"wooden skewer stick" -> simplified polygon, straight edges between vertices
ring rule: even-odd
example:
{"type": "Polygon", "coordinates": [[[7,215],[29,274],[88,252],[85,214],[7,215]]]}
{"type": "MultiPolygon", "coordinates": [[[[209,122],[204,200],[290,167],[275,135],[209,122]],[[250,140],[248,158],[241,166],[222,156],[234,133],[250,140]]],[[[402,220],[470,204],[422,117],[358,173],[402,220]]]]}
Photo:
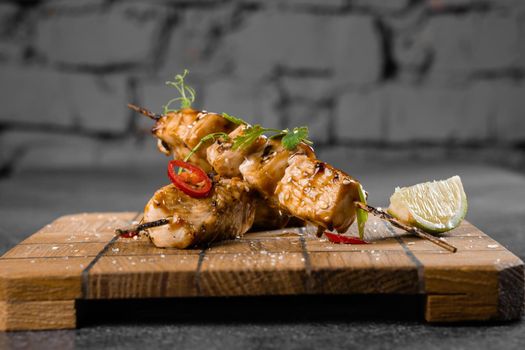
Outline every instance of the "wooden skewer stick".
{"type": "Polygon", "coordinates": [[[161,226],[166,225],[170,223],[170,219],[168,218],[163,218],[155,221],[147,222],[143,223],[129,227],[130,228],[116,229],[115,231],[118,235],[129,234],[138,234],[139,232],[149,228],[161,226]]]}
{"type": "MultiPolygon", "coordinates": [[[[360,202],[353,202],[357,207],[383,219],[389,222],[396,227],[402,229],[419,237],[427,240],[453,253],[457,252],[457,248],[444,241],[425,232],[418,228],[404,224],[386,212],[360,202]]],[[[142,223],[128,228],[120,229],[115,229],[116,233],[120,235],[129,234],[136,234],[149,228],[166,225],[170,223],[170,218],[163,218],[155,221],[142,223]]]]}
{"type": "Polygon", "coordinates": [[[159,115],[152,112],[144,108],[137,106],[133,104],[127,104],[128,107],[133,110],[151,119],[156,121],[163,117],[161,116],[163,115],[159,115]]]}
{"type": "Polygon", "coordinates": [[[453,253],[457,252],[457,248],[444,241],[429,234],[425,232],[418,228],[404,224],[386,212],[384,211],[359,202],[354,202],[355,205],[361,209],[364,210],[389,222],[394,226],[401,229],[414,234],[421,238],[425,239],[453,253]]]}

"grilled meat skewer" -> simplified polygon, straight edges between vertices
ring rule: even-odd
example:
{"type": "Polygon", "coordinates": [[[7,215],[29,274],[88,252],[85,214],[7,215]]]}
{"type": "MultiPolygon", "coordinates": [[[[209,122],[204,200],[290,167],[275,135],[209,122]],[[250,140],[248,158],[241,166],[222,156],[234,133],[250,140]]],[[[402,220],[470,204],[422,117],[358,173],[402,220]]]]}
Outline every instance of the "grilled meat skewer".
{"type": "Polygon", "coordinates": [[[170,218],[170,224],[162,226],[147,228],[151,241],[158,247],[186,248],[192,246],[206,244],[221,240],[232,239],[247,232],[253,224],[255,213],[255,202],[254,195],[246,182],[237,178],[229,179],[220,178],[215,183],[209,197],[197,199],[187,195],[173,185],[168,185],[158,190],[146,205],[144,212],[144,221],[151,222],[165,218],[170,218]]]}
{"type": "MultiPolygon", "coordinates": [[[[339,232],[345,232],[355,219],[355,207],[352,202],[359,200],[358,189],[359,183],[343,172],[315,159],[315,155],[310,146],[301,143],[294,151],[286,150],[278,139],[268,139],[262,136],[246,148],[234,149],[231,141],[245,130],[246,126],[240,125],[229,134],[230,141],[217,140],[213,144],[200,148],[198,152],[199,164],[204,163],[200,152],[206,150],[207,164],[219,174],[225,176],[242,176],[252,188],[256,189],[274,210],[276,214],[286,213],[316,224],[327,229],[335,229],[339,232]],[[317,169],[311,168],[322,166],[328,170],[320,174],[317,169]],[[282,181],[285,173],[289,173],[284,184],[282,181]],[[300,155],[304,157],[293,158],[300,155]]],[[[219,115],[210,113],[206,114],[217,116],[209,121],[204,117],[191,117],[200,114],[195,110],[183,109],[177,114],[166,118],[165,127],[159,127],[160,133],[156,133],[157,125],[154,129],[155,135],[160,135],[172,150],[194,147],[204,135],[200,135],[190,143],[190,137],[193,127],[187,127],[196,121],[203,124],[212,123],[201,129],[213,132],[226,130],[226,124],[216,122],[218,118],[227,119],[219,115]]]]}
{"type": "MultiPolygon", "coordinates": [[[[158,139],[158,150],[167,155],[173,155],[174,159],[184,159],[205,135],[219,132],[230,133],[230,140],[242,133],[245,128],[244,124],[235,128],[235,125],[220,115],[213,113],[201,112],[188,108],[176,112],[171,112],[164,115],[158,115],[148,110],[128,103],[129,108],[156,121],[152,132],[158,139]]],[[[214,143],[210,140],[189,158],[189,162],[199,166],[206,172],[214,170],[220,175],[227,177],[242,177],[238,167],[244,160],[245,156],[261,149],[266,143],[266,137],[261,137],[248,148],[231,151],[232,143],[224,142],[220,139],[214,143]],[[213,158],[213,165],[207,160],[213,158]]],[[[289,219],[288,215],[262,200],[256,200],[256,228],[261,229],[278,229],[284,227],[289,219]],[[262,218],[271,218],[275,219],[264,222],[262,218]]]]}

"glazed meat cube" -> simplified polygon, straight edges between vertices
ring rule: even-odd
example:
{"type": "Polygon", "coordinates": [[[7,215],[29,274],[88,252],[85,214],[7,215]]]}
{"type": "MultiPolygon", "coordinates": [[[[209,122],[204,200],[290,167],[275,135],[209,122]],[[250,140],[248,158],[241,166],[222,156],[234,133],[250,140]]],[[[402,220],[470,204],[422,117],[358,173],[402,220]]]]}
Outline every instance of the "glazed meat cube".
{"type": "Polygon", "coordinates": [[[283,228],[287,225],[290,219],[286,212],[278,208],[269,205],[268,201],[259,196],[256,196],[255,201],[255,217],[253,225],[250,231],[254,231],[273,230],[283,228]]]}
{"type": "Polygon", "coordinates": [[[233,179],[218,179],[215,183],[211,193],[208,197],[199,199],[188,196],[173,185],[166,186],[158,190],[147,204],[144,211],[144,221],[150,222],[165,218],[170,218],[170,224],[147,229],[152,242],[158,247],[170,247],[183,249],[192,246],[209,243],[221,240],[232,239],[243,234],[249,230],[254,221],[255,207],[254,197],[245,181],[235,178],[233,179]]]}
{"type": "Polygon", "coordinates": [[[267,143],[263,150],[249,156],[240,166],[240,171],[244,179],[265,198],[273,198],[278,183],[284,175],[286,167],[288,166],[288,158],[293,154],[302,154],[308,157],[315,157],[312,149],[308,146],[304,144],[300,144],[295,150],[291,151],[284,148],[279,140],[271,139],[267,143]]]}
{"type": "Polygon", "coordinates": [[[347,174],[321,161],[302,155],[295,155],[289,158],[288,166],[283,177],[276,188],[276,192],[280,206],[285,209],[292,215],[313,223],[330,230],[334,229],[340,232],[345,232],[355,219],[355,210],[354,201],[359,201],[358,187],[359,183],[347,174]]]}
{"type": "Polygon", "coordinates": [[[239,169],[240,166],[249,155],[262,151],[262,150],[266,143],[266,138],[262,136],[258,138],[250,145],[244,148],[233,149],[233,139],[243,133],[247,126],[244,125],[239,126],[228,135],[230,139],[228,142],[221,139],[216,140],[216,142],[207,148],[207,159],[217,174],[227,177],[241,177],[242,175],[239,169]]]}
{"type": "MultiPolygon", "coordinates": [[[[219,132],[231,132],[235,125],[220,115],[213,113],[201,112],[188,108],[175,112],[171,112],[159,119],[152,131],[155,136],[160,139],[159,148],[162,152],[172,153],[176,159],[184,159],[188,154],[199,142],[203,137],[209,134],[219,132]]],[[[205,171],[208,172],[212,170],[206,158],[206,148],[212,143],[211,139],[207,144],[203,145],[188,161],[199,166],[205,171]]]]}

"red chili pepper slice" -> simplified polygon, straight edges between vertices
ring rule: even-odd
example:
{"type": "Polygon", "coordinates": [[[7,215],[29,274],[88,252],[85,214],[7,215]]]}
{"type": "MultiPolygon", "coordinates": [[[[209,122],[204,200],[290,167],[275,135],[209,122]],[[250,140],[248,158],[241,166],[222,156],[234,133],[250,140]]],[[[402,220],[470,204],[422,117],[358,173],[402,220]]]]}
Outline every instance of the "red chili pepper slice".
{"type": "Polygon", "coordinates": [[[369,243],[365,241],[355,237],[353,237],[342,235],[332,233],[325,231],[324,233],[330,242],[338,244],[367,244],[369,243]]]}
{"type": "Polygon", "coordinates": [[[199,167],[180,160],[171,160],[168,165],[168,176],[174,185],[183,192],[192,197],[197,198],[207,197],[211,190],[212,184],[210,179],[204,171],[199,167]],[[186,171],[179,174],[175,173],[175,167],[184,168],[186,171]]]}
{"type": "Polygon", "coordinates": [[[125,238],[132,238],[139,235],[139,232],[135,231],[122,231],[119,235],[120,237],[125,238]]]}

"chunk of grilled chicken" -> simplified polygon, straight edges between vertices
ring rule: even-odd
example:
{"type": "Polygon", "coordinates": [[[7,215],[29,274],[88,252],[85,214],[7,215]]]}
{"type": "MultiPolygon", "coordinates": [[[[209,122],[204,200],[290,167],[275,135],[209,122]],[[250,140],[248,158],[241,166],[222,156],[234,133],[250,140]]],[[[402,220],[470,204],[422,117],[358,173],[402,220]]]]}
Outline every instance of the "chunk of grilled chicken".
{"type": "Polygon", "coordinates": [[[257,195],[255,199],[255,217],[253,225],[250,231],[256,231],[271,230],[283,228],[288,224],[291,219],[287,212],[278,208],[269,205],[268,201],[257,195]]]}
{"type": "Polygon", "coordinates": [[[253,224],[255,212],[255,206],[254,197],[246,182],[237,178],[231,179],[219,179],[215,182],[211,193],[208,197],[198,199],[188,196],[173,185],[166,186],[158,190],[146,205],[144,212],[144,221],[149,222],[165,218],[170,218],[170,224],[147,229],[149,236],[155,246],[160,247],[186,248],[190,246],[205,244],[221,240],[232,239],[247,232],[253,224]]]}
{"type": "Polygon", "coordinates": [[[244,162],[240,165],[239,169],[244,179],[266,199],[273,199],[277,185],[284,175],[285,171],[288,166],[288,159],[295,154],[301,154],[308,158],[315,158],[315,155],[311,147],[305,144],[301,143],[295,150],[291,151],[284,148],[280,141],[276,139],[270,139],[262,150],[248,156],[244,162]]]}
{"type": "MultiPolygon", "coordinates": [[[[267,142],[267,138],[262,136],[256,139],[252,144],[245,148],[233,149],[233,144],[232,140],[243,133],[247,126],[244,125],[239,126],[229,134],[229,142],[219,139],[207,149],[207,158],[212,167],[219,175],[227,177],[243,177],[239,168],[246,158],[253,154],[261,154],[267,142]]],[[[290,218],[285,211],[281,210],[275,206],[273,206],[266,200],[259,196],[256,201],[256,211],[254,224],[251,230],[268,230],[277,229],[285,227],[290,218]]],[[[286,166],[288,164],[282,163],[286,166]]]]}
{"type": "Polygon", "coordinates": [[[225,141],[221,139],[216,140],[212,145],[207,148],[207,159],[217,174],[227,177],[243,177],[239,169],[239,168],[248,155],[262,151],[266,143],[266,137],[260,136],[250,145],[248,147],[233,149],[233,144],[232,140],[243,134],[247,126],[245,125],[240,125],[229,134],[229,140],[225,141]]]}
{"type": "Polygon", "coordinates": [[[358,188],[359,183],[347,174],[323,162],[304,155],[297,154],[289,158],[288,166],[283,177],[279,182],[275,191],[279,204],[293,215],[328,229],[334,229],[340,232],[345,232],[355,219],[356,214],[353,202],[359,200],[358,188]]]}
{"type": "MultiPolygon", "coordinates": [[[[160,140],[158,146],[160,151],[164,153],[171,154],[177,159],[184,159],[199,142],[205,136],[212,133],[223,132],[227,133],[232,131],[235,126],[234,124],[218,114],[199,111],[190,108],[186,108],[176,112],[171,112],[160,117],[152,130],[153,134],[160,140]]],[[[212,144],[211,140],[193,154],[189,160],[192,163],[197,165],[207,172],[213,170],[206,158],[206,147],[212,144]]]]}

